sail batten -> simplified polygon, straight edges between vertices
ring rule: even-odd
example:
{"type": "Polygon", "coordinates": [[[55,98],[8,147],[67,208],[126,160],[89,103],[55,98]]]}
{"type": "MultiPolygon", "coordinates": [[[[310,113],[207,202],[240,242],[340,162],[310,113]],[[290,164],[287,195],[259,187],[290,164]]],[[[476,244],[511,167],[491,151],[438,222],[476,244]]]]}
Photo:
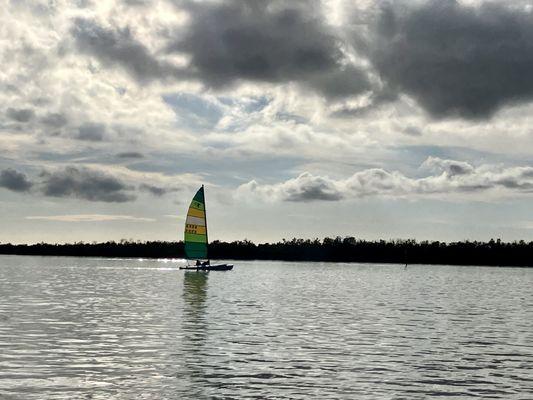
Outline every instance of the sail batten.
{"type": "Polygon", "coordinates": [[[187,213],[184,236],[185,254],[188,259],[207,259],[207,246],[208,242],[207,235],[207,229],[205,205],[205,200],[203,185],[197,192],[192,200],[187,213]]]}

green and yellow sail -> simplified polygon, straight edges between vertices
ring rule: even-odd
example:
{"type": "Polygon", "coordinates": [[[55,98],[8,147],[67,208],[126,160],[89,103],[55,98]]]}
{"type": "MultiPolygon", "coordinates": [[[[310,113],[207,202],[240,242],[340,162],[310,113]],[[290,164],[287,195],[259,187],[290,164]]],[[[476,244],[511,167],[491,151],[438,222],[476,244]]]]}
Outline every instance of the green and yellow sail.
{"type": "Polygon", "coordinates": [[[204,187],[202,186],[195,195],[189,207],[186,218],[184,242],[185,246],[185,254],[187,259],[207,259],[207,246],[208,242],[205,204],[204,187]]]}

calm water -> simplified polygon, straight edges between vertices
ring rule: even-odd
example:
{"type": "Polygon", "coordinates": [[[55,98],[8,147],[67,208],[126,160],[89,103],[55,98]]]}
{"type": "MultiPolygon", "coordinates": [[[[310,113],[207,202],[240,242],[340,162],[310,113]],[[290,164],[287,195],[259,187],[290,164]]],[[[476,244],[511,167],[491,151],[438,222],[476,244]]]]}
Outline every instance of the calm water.
{"type": "Polygon", "coordinates": [[[533,399],[533,269],[433,266],[374,265],[266,262],[238,262],[234,271],[203,273],[176,271],[175,263],[151,260],[118,260],[0,256],[0,399],[212,399],[253,398],[298,399],[424,399],[429,397],[533,399]]]}

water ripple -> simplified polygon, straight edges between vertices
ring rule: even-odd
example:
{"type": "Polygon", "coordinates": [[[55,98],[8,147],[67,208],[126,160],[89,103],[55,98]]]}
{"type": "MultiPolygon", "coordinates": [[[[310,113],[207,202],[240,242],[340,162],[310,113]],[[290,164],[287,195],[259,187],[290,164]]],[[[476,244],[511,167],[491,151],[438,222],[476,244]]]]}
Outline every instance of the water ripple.
{"type": "Polygon", "coordinates": [[[155,260],[113,260],[1,256],[0,269],[0,399],[234,399],[354,399],[425,399],[431,397],[517,399],[533,398],[533,269],[432,266],[412,266],[408,270],[392,265],[305,264],[270,262],[240,262],[231,273],[202,273],[178,271],[172,263],[155,260]]]}

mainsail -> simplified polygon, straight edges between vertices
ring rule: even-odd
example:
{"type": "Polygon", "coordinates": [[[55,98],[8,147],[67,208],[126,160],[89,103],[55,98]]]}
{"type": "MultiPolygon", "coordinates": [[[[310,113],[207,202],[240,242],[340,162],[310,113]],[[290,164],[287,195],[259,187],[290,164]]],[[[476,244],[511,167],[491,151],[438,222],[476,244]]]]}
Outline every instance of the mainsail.
{"type": "Polygon", "coordinates": [[[204,187],[202,186],[195,195],[188,209],[185,227],[185,235],[184,239],[185,249],[185,254],[188,259],[207,259],[207,245],[208,241],[207,234],[207,227],[205,207],[204,187]]]}

